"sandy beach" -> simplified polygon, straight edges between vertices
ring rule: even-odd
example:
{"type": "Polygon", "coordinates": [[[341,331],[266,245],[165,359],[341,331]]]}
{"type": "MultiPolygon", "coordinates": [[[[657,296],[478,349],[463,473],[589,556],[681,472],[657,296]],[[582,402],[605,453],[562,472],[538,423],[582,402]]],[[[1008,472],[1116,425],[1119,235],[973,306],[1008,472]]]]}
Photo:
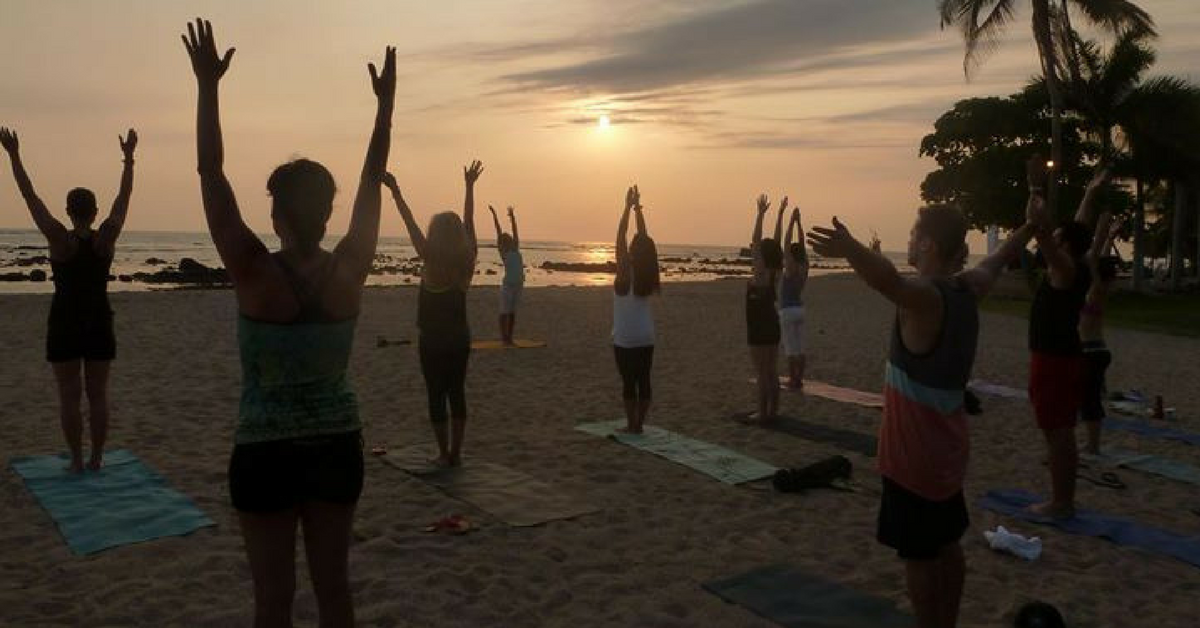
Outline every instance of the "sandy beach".
{"type": "MultiPolygon", "coordinates": [[[[608,288],[527,288],[517,323],[518,336],[548,340],[547,349],[474,352],[467,380],[471,419],[465,455],[527,472],[595,505],[598,513],[532,528],[512,528],[369,455],[351,555],[351,580],[361,626],[560,626],[765,627],[774,625],[702,590],[699,583],[772,563],[793,563],[908,608],[901,563],[874,539],[878,484],[872,459],[849,452],[862,492],[812,491],[799,496],[724,484],[665,460],[573,430],[572,424],[619,417],[619,382],[609,341],[612,296],[608,288]],[[423,525],[452,513],[465,513],[479,528],[463,537],[423,534],[423,525]]],[[[111,448],[129,448],[189,497],[218,524],[189,535],[116,548],[86,558],[72,555],[46,514],[6,463],[12,456],[55,453],[63,449],[52,374],[43,357],[48,295],[0,295],[0,427],[0,623],[5,626],[241,626],[252,619],[251,581],[225,478],[240,387],[232,291],[115,293],[118,357],[113,367],[111,448]]],[[[1073,626],[1184,628],[1195,626],[1200,571],[1180,561],[997,516],[971,505],[972,526],[964,540],[968,569],[961,626],[1007,626],[1019,604],[1038,598],[1058,605],[1073,626]],[[998,525],[1045,539],[1045,555],[1031,563],[989,551],[980,532],[998,525]]],[[[830,446],[740,425],[728,417],[754,403],[745,338],[742,280],[667,285],[655,305],[659,339],[654,358],[655,405],[649,422],[782,466],[799,466],[838,452],[830,446]]],[[[395,447],[431,440],[415,346],[376,347],[376,337],[415,339],[416,289],[400,287],[367,290],[350,371],[362,405],[365,444],[395,447]]],[[[814,278],[807,292],[809,373],[816,379],[864,390],[880,390],[892,308],[851,276],[814,278]]],[[[1179,412],[1181,428],[1200,432],[1200,340],[1110,329],[1110,387],[1159,393],[1179,412]]],[[[1047,480],[1040,437],[1026,402],[984,398],[985,414],[972,418],[973,452],[967,483],[968,503],[990,488],[1013,487],[1044,492],[1047,480]]],[[[1079,483],[1080,505],[1191,535],[1200,535],[1196,486],[1123,470],[1127,491],[1079,483]]],[[[1021,388],[1027,377],[1026,322],[1017,318],[984,313],[976,376],[1021,388]]],[[[784,393],[782,410],[807,420],[873,434],[879,412],[784,393]]],[[[1189,445],[1109,432],[1107,442],[1200,466],[1200,450],[1189,445]]],[[[480,287],[468,295],[475,337],[496,338],[496,287],[480,287]]],[[[296,624],[315,626],[317,611],[300,551],[296,624]]]]}

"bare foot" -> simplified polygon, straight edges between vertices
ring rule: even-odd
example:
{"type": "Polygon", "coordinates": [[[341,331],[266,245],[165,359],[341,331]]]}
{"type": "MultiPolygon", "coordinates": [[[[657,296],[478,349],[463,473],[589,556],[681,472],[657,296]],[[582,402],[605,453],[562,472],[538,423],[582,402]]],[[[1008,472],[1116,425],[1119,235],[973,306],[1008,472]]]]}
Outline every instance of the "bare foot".
{"type": "Polygon", "coordinates": [[[643,429],[639,426],[640,427],[629,426],[617,428],[618,433],[626,434],[639,435],[643,434],[643,429]]]}
{"type": "Polygon", "coordinates": [[[73,459],[68,465],[64,467],[64,471],[73,474],[79,474],[83,472],[84,467],[83,463],[81,459],[73,459]]]}
{"type": "Polygon", "coordinates": [[[1058,520],[1069,519],[1075,516],[1075,510],[1073,505],[1065,504],[1058,504],[1052,501],[1048,501],[1029,506],[1028,509],[1031,513],[1058,520]]]}
{"type": "Polygon", "coordinates": [[[101,457],[92,457],[87,464],[86,468],[91,471],[99,471],[103,466],[103,461],[101,457]]]}
{"type": "Polygon", "coordinates": [[[439,468],[448,468],[453,466],[451,458],[448,454],[441,454],[434,458],[429,460],[429,465],[439,468]]]}

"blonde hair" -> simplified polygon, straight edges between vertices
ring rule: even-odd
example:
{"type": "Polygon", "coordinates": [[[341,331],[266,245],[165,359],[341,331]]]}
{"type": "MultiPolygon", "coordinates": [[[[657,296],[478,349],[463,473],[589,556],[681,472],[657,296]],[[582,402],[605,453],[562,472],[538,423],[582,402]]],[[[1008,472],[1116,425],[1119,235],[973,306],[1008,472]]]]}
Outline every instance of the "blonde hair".
{"type": "Polygon", "coordinates": [[[430,220],[426,235],[424,266],[424,277],[427,282],[438,287],[468,285],[473,275],[473,253],[468,241],[465,227],[460,217],[455,212],[442,212],[434,215],[430,220]]]}

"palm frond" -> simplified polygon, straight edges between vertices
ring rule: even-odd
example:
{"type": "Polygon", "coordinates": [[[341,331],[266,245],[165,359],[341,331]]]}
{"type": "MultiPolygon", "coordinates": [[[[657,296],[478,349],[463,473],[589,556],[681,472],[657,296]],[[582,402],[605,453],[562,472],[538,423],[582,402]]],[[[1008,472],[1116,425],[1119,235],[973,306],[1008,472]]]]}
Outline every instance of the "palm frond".
{"type": "Polygon", "coordinates": [[[965,75],[970,78],[973,69],[979,66],[987,55],[996,49],[1000,32],[1014,18],[1017,0],[939,0],[939,10],[942,28],[956,24],[962,32],[966,48],[963,67],[965,75]]]}
{"type": "Polygon", "coordinates": [[[1157,37],[1157,32],[1153,19],[1148,12],[1129,0],[1071,0],[1072,4],[1082,11],[1089,21],[1115,34],[1133,33],[1145,37],[1157,37]]]}

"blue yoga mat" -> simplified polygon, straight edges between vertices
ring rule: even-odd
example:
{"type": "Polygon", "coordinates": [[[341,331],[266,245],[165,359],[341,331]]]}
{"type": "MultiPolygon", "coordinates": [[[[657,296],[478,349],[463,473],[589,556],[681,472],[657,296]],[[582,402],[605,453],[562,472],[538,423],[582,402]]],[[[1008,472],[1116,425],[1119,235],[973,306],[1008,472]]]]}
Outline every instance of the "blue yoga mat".
{"type": "Polygon", "coordinates": [[[169,536],[185,535],[199,528],[215,525],[189,498],[171,488],[165,479],[127,450],[114,450],[106,453],[104,466],[100,471],[71,474],[63,470],[68,460],[61,456],[38,456],[13,458],[10,465],[23,478],[30,491],[54,520],[71,550],[80,555],[91,554],[109,548],[169,536]]]}
{"type": "Polygon", "coordinates": [[[1088,463],[1094,462],[1098,464],[1131,469],[1195,485],[1200,485],[1200,469],[1182,462],[1158,456],[1114,448],[1105,448],[1100,457],[1088,457],[1088,463]]]}
{"type": "Polygon", "coordinates": [[[639,435],[621,433],[616,430],[626,424],[624,420],[575,425],[575,429],[591,434],[609,438],[626,445],[648,452],[693,469],[728,484],[737,484],[760,479],[774,475],[777,467],[720,446],[697,440],[653,426],[644,426],[644,433],[639,435]]]}
{"type": "Polygon", "coordinates": [[[1110,417],[1103,420],[1103,428],[1129,432],[1141,436],[1158,438],[1183,442],[1193,445],[1200,445],[1200,434],[1187,432],[1170,427],[1158,425],[1141,420],[1122,419],[1110,417]]]}
{"type": "Polygon", "coordinates": [[[728,602],[740,605],[760,616],[787,628],[910,628],[914,622],[912,617],[899,611],[890,600],[871,596],[795,567],[786,565],[772,565],[729,578],[701,584],[703,588],[728,602]]]}
{"type": "Polygon", "coordinates": [[[978,503],[980,507],[1026,521],[1054,526],[1069,534],[1103,538],[1118,544],[1143,549],[1149,552],[1172,557],[1200,568],[1200,537],[1191,537],[1144,525],[1132,520],[1087,510],[1079,510],[1072,519],[1057,520],[1034,514],[1027,510],[1028,506],[1043,501],[1037,495],[1020,490],[995,490],[987,493],[978,503]]]}

